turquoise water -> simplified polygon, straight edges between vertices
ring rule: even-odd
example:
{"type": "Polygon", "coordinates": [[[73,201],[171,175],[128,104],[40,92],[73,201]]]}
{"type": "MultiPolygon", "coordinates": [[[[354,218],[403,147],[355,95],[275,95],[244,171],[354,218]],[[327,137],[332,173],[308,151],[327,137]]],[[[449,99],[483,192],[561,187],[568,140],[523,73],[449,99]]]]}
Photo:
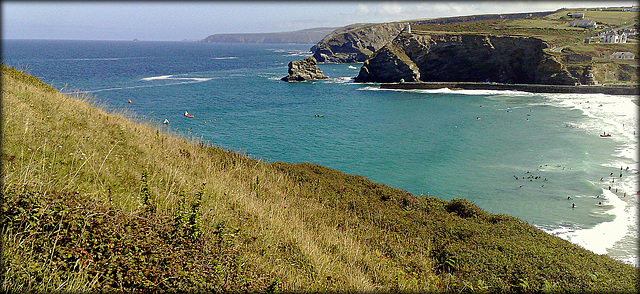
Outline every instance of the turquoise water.
{"type": "Polygon", "coordinates": [[[170,128],[184,134],[267,161],[312,162],[371,179],[419,195],[435,196],[444,199],[467,198],[489,212],[513,215],[593,251],[636,264],[637,240],[637,124],[637,107],[628,96],[550,94],[535,94],[507,91],[403,91],[381,90],[377,85],[353,83],[351,78],[357,75],[360,64],[320,64],[321,68],[331,79],[313,82],[287,83],[278,80],[287,74],[287,62],[311,55],[303,45],[251,45],[162,42],[30,41],[6,41],[3,45],[3,62],[23,68],[66,92],[86,91],[114,109],[125,108],[158,123],[158,128],[170,128]],[[610,139],[598,137],[604,131],[614,134],[610,139]],[[195,118],[184,118],[184,111],[194,114],[195,118]],[[167,127],[160,123],[165,119],[170,120],[167,127]]]}

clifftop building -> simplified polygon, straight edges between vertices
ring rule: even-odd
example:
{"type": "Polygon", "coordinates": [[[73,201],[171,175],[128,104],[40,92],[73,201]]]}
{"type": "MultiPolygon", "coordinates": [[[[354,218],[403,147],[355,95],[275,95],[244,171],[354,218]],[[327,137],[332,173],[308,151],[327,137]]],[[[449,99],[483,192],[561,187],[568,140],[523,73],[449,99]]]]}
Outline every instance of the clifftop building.
{"type": "Polygon", "coordinates": [[[626,43],[627,41],[627,34],[623,32],[620,33],[616,31],[613,31],[603,36],[602,43],[626,43]]]}
{"type": "Polygon", "coordinates": [[[574,27],[591,28],[595,28],[596,26],[596,22],[592,20],[574,20],[569,23],[569,26],[574,27]]]}

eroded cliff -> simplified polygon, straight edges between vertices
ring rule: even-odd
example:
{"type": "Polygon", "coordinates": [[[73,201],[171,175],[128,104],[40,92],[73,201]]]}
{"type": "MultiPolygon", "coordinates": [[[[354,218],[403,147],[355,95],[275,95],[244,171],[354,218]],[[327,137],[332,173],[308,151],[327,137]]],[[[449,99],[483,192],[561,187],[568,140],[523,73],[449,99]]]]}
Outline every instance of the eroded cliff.
{"type": "Polygon", "coordinates": [[[439,24],[458,23],[496,19],[504,20],[511,19],[519,19],[537,17],[541,17],[554,13],[549,11],[547,12],[521,13],[507,14],[493,14],[464,16],[430,19],[409,20],[396,22],[372,24],[353,24],[337,29],[326,36],[319,42],[311,48],[315,58],[319,62],[347,63],[362,62],[369,58],[378,50],[390,42],[408,25],[414,26],[428,24],[439,24]]]}
{"type": "Polygon", "coordinates": [[[344,27],[336,30],[326,36],[317,44],[311,48],[314,57],[319,62],[351,63],[356,62],[362,62],[369,58],[373,53],[394,39],[402,30],[407,25],[403,23],[384,23],[380,24],[356,24],[344,27]]]}
{"type": "Polygon", "coordinates": [[[478,34],[428,33],[415,33],[402,32],[391,42],[384,46],[365,61],[355,82],[413,82],[418,81],[441,82],[486,82],[573,85],[578,81],[556,57],[544,51],[547,46],[542,40],[531,37],[502,37],[478,34]]]}

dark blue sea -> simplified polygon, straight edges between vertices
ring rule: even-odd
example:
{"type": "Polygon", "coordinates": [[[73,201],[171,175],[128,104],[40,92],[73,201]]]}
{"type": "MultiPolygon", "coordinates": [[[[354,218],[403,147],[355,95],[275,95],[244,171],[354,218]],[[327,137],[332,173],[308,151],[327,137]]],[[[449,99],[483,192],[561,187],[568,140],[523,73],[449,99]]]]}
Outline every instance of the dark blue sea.
{"type": "Polygon", "coordinates": [[[593,251],[637,265],[638,150],[637,131],[638,105],[633,102],[634,97],[597,94],[538,94],[510,91],[481,91],[425,90],[401,91],[381,90],[378,85],[352,83],[362,64],[319,64],[320,68],[331,78],[326,80],[290,83],[280,81],[287,73],[288,62],[310,56],[310,45],[254,44],[226,44],[177,42],[3,40],[2,62],[38,77],[65,93],[88,93],[111,110],[124,109],[163,128],[265,161],[312,162],[371,179],[412,193],[445,199],[466,198],[489,212],[516,216],[542,229],[593,251]],[[625,168],[623,178],[611,178],[610,173],[619,174],[621,166],[625,168]],[[612,133],[612,138],[600,138],[602,132],[612,133]],[[185,110],[195,117],[185,118],[185,110]],[[619,189],[615,194],[608,186],[619,189]],[[168,127],[161,123],[167,118],[168,127]]]}

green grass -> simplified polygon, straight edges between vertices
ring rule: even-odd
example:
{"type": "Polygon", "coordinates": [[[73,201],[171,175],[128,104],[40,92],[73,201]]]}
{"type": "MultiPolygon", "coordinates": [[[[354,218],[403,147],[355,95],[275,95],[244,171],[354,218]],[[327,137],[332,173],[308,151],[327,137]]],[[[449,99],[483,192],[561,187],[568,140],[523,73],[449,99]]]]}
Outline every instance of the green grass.
{"type": "Polygon", "coordinates": [[[597,255],[561,239],[549,235],[511,216],[488,214],[464,199],[446,201],[430,197],[420,197],[352,175],[312,164],[267,163],[188,138],[182,138],[144,121],[140,122],[127,113],[109,113],[85,96],[64,96],[33,77],[4,66],[2,70],[3,127],[2,131],[3,201],[2,210],[2,292],[67,291],[174,291],[271,292],[327,291],[390,292],[445,291],[458,292],[507,291],[520,292],[637,292],[638,270],[602,255],[597,255]]]}
{"type": "Polygon", "coordinates": [[[638,23],[638,12],[608,11],[584,11],[581,9],[572,9],[570,10],[559,10],[555,13],[544,17],[524,19],[486,20],[444,24],[431,24],[414,26],[414,30],[466,33],[479,33],[510,36],[508,35],[531,36],[539,38],[549,43],[551,47],[570,46],[579,45],[588,37],[593,35],[598,32],[607,30],[613,28],[630,25],[638,23]],[[575,19],[570,18],[566,13],[585,13],[584,19],[588,19],[596,21],[603,28],[595,29],[587,29],[576,27],[570,27],[568,24],[575,19]]]}

